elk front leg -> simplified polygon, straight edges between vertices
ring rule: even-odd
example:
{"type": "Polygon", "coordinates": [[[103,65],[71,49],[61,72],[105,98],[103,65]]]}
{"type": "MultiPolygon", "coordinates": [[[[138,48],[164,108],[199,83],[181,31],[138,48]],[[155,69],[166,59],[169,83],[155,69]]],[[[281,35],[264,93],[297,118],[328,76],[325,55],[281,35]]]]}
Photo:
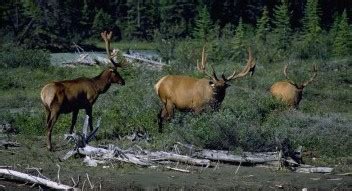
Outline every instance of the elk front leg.
{"type": "Polygon", "coordinates": [[[69,134],[72,134],[73,132],[73,130],[75,126],[77,119],[77,115],[78,117],[79,110],[74,110],[72,114],[72,118],[71,123],[69,134]]]}
{"type": "Polygon", "coordinates": [[[174,106],[171,102],[167,102],[164,106],[160,111],[158,115],[158,119],[159,133],[162,133],[162,128],[163,122],[165,119],[168,120],[172,117],[173,113],[174,106]]]}

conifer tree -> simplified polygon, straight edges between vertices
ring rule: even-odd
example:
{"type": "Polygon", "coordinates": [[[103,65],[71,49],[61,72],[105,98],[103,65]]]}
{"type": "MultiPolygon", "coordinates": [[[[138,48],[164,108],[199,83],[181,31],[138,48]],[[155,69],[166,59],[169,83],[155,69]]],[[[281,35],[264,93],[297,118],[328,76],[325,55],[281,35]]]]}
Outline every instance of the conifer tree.
{"type": "Polygon", "coordinates": [[[306,44],[316,43],[320,41],[320,36],[319,36],[321,32],[320,21],[320,19],[318,15],[319,10],[318,7],[318,0],[307,0],[307,2],[305,8],[304,24],[303,25],[304,27],[303,40],[305,43],[306,44]]]}
{"type": "Polygon", "coordinates": [[[291,30],[290,23],[290,19],[288,9],[288,2],[285,0],[281,0],[279,5],[276,6],[274,12],[274,16],[273,23],[275,27],[274,26],[273,32],[275,35],[275,44],[277,49],[280,49],[284,51],[288,48],[290,41],[291,30]]]}
{"type": "Polygon", "coordinates": [[[112,23],[113,23],[110,15],[104,12],[103,9],[100,9],[95,16],[94,19],[92,27],[93,30],[95,35],[96,36],[100,35],[100,32],[106,30],[106,29],[111,27],[112,23]]]}
{"type": "Polygon", "coordinates": [[[232,54],[232,59],[242,59],[242,53],[244,52],[245,48],[245,41],[244,36],[245,38],[245,33],[242,18],[242,16],[239,21],[238,25],[235,30],[235,36],[233,37],[231,50],[232,54]]]}
{"type": "Polygon", "coordinates": [[[350,30],[350,26],[348,24],[346,11],[345,9],[341,17],[341,18],[338,23],[337,27],[336,33],[333,44],[333,55],[336,56],[346,56],[350,54],[351,48],[352,35],[350,30]]]}
{"type": "Polygon", "coordinates": [[[193,35],[194,38],[204,40],[202,41],[207,41],[209,37],[209,33],[212,26],[210,15],[207,7],[206,6],[202,6],[198,11],[198,16],[196,20],[193,35]]]}
{"type": "Polygon", "coordinates": [[[266,40],[267,33],[268,33],[270,29],[269,20],[268,11],[266,5],[263,9],[263,12],[261,17],[257,24],[257,28],[256,32],[255,37],[257,43],[261,42],[265,42],[266,40]]]}

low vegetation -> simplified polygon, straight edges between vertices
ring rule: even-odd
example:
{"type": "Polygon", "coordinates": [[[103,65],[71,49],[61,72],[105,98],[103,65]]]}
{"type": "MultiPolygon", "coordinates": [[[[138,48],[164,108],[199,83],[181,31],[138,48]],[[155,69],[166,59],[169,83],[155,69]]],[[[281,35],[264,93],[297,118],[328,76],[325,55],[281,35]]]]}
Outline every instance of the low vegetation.
{"type": "MultiPolygon", "coordinates": [[[[178,59],[170,63],[170,67],[166,68],[162,71],[149,70],[142,67],[135,67],[129,66],[121,69],[120,73],[126,81],[126,85],[122,87],[112,86],[106,94],[101,95],[94,106],[93,115],[95,119],[102,117],[101,127],[97,137],[102,140],[113,141],[120,136],[126,135],[137,129],[144,129],[150,133],[152,139],[147,146],[156,149],[168,149],[177,141],[183,142],[210,149],[224,149],[236,152],[245,151],[270,151],[287,145],[294,147],[301,145],[315,157],[332,158],[344,158],[352,155],[352,142],[350,138],[352,134],[352,117],[351,82],[352,58],[321,60],[290,60],[281,62],[263,63],[258,60],[256,73],[251,78],[247,77],[239,81],[233,81],[219,111],[213,112],[209,111],[198,114],[176,112],[170,123],[165,124],[163,135],[158,133],[157,114],[162,106],[153,89],[154,84],[163,76],[167,74],[181,73],[199,77],[203,75],[196,72],[196,60],[200,54],[202,48],[195,45],[194,50],[200,50],[193,55],[186,55],[188,51],[176,51],[178,59]],[[272,98],[268,90],[274,82],[285,78],[282,72],[283,65],[288,62],[290,62],[290,72],[295,81],[305,80],[313,63],[318,65],[318,75],[315,81],[305,89],[299,110],[289,109],[283,104],[272,98]],[[189,62],[184,62],[184,58],[189,58],[189,62]]],[[[39,56],[25,57],[15,57],[23,60],[28,65],[18,65],[11,67],[11,63],[7,58],[1,57],[0,84],[0,122],[9,123],[18,129],[21,136],[44,136],[45,117],[44,110],[40,102],[40,90],[47,83],[54,80],[72,79],[81,76],[94,77],[102,71],[100,67],[85,67],[67,68],[50,66],[48,61],[41,67],[37,67],[38,59],[45,53],[40,50],[33,50],[33,54],[39,56]]],[[[61,115],[54,130],[56,136],[67,133],[71,120],[71,115],[61,115]]],[[[218,70],[232,73],[234,67],[240,69],[245,61],[241,63],[223,59],[222,63],[215,63],[218,70]]],[[[78,124],[83,124],[84,112],[79,113],[78,124]]],[[[177,49],[184,49],[183,43],[179,43],[177,49]]]]}

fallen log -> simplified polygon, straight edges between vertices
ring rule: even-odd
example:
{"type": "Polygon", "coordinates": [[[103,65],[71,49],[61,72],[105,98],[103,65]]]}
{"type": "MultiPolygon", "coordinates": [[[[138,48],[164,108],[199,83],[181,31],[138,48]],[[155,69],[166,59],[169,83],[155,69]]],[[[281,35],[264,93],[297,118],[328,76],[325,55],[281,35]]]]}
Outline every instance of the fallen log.
{"type": "Polygon", "coordinates": [[[295,172],[302,173],[331,173],[333,170],[333,168],[327,167],[300,167],[296,168],[295,172]]]}
{"type": "Polygon", "coordinates": [[[70,186],[62,184],[52,181],[51,180],[38,177],[20,172],[12,170],[6,169],[0,169],[0,175],[5,175],[12,176],[18,178],[22,180],[28,181],[32,183],[37,184],[43,185],[50,188],[54,189],[67,190],[76,190],[76,189],[70,186]]]}
{"type": "Polygon", "coordinates": [[[205,150],[198,151],[193,154],[195,156],[199,158],[203,158],[208,159],[214,161],[226,162],[233,163],[240,163],[244,164],[248,163],[253,164],[261,164],[275,161],[279,161],[279,152],[275,152],[257,153],[249,153],[247,152],[242,155],[237,155],[231,154],[227,151],[219,150],[211,150],[203,149],[205,150]]]}
{"type": "Polygon", "coordinates": [[[209,167],[211,163],[210,164],[210,160],[206,159],[198,159],[183,155],[172,153],[160,151],[156,151],[158,152],[150,152],[145,155],[153,161],[170,161],[179,162],[192,165],[209,167]]]}

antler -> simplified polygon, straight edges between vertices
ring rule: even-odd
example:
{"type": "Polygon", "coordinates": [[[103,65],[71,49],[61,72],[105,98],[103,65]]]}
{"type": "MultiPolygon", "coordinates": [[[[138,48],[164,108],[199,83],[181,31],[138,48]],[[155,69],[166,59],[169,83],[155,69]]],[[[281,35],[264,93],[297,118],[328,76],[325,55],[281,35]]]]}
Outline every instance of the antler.
{"type": "Polygon", "coordinates": [[[109,61],[110,60],[114,67],[121,67],[121,65],[116,63],[113,59],[115,57],[117,53],[112,51],[114,53],[112,54],[111,55],[111,50],[110,46],[112,34],[112,31],[109,32],[105,31],[101,33],[101,37],[102,37],[105,43],[106,51],[109,61]]]}
{"type": "Polygon", "coordinates": [[[248,58],[246,66],[243,69],[240,73],[236,74],[236,70],[234,70],[233,74],[230,76],[226,78],[223,74],[222,77],[225,81],[229,81],[235,79],[246,76],[250,71],[251,73],[251,77],[254,73],[255,71],[256,62],[255,64],[255,59],[253,57],[252,53],[251,48],[248,48],[248,58]]]}
{"type": "Polygon", "coordinates": [[[313,67],[313,74],[309,80],[305,81],[302,85],[304,88],[306,86],[316,78],[317,74],[317,67],[315,64],[313,67]]]}
{"type": "Polygon", "coordinates": [[[218,79],[216,75],[215,71],[212,65],[211,66],[212,70],[212,74],[209,74],[206,69],[207,57],[207,55],[205,53],[205,46],[207,45],[204,45],[202,49],[201,62],[202,63],[198,63],[198,59],[197,62],[197,69],[201,72],[205,73],[208,77],[212,78],[214,81],[218,81],[218,79]]]}

